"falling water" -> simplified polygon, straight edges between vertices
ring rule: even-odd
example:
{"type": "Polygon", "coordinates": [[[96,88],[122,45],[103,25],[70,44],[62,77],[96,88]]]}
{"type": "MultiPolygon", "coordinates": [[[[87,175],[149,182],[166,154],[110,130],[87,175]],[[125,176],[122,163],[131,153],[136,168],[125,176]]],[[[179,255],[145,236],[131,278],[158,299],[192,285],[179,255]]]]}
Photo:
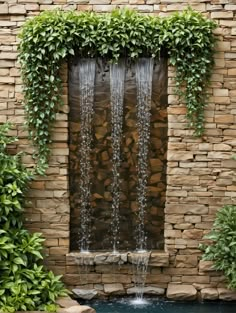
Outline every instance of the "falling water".
{"type": "Polygon", "coordinates": [[[139,138],[138,139],[138,161],[137,170],[138,174],[137,193],[138,213],[138,217],[136,231],[136,247],[137,251],[134,262],[136,266],[134,269],[134,281],[136,292],[136,297],[135,301],[138,303],[142,303],[147,270],[150,253],[146,251],[147,241],[145,230],[145,218],[147,202],[147,193],[148,165],[148,158],[150,134],[150,116],[151,102],[152,86],[153,64],[153,59],[149,58],[141,58],[136,63],[136,75],[137,97],[137,125],[139,138]]]}
{"type": "Polygon", "coordinates": [[[147,252],[141,251],[143,252],[137,252],[132,254],[133,273],[133,277],[135,289],[136,298],[131,302],[134,304],[142,304],[144,303],[143,296],[146,278],[147,271],[149,259],[150,257],[150,252],[146,251],[147,252]]]}
{"type": "Polygon", "coordinates": [[[152,58],[140,58],[136,63],[136,75],[137,97],[137,125],[139,138],[138,141],[138,176],[137,193],[138,213],[138,217],[136,233],[136,246],[137,250],[142,251],[146,251],[146,237],[145,233],[144,224],[146,209],[147,202],[146,198],[148,173],[148,157],[150,134],[150,115],[151,103],[152,85],[153,65],[154,63],[152,58]]]}
{"type": "Polygon", "coordinates": [[[119,212],[120,204],[120,178],[119,176],[121,160],[120,152],[121,148],[122,127],[123,123],[123,113],[124,91],[125,69],[125,63],[122,59],[116,64],[110,64],[110,78],[111,100],[111,118],[112,130],[111,134],[113,155],[112,156],[112,172],[113,176],[112,187],[112,220],[111,227],[112,239],[113,253],[116,253],[119,243],[119,230],[120,216],[119,212]]]}
{"type": "Polygon", "coordinates": [[[92,120],[94,111],[93,107],[94,99],[94,92],[95,70],[95,59],[81,59],[79,62],[79,83],[80,105],[80,121],[81,125],[80,136],[80,182],[79,186],[80,194],[80,218],[81,222],[80,229],[80,238],[79,242],[81,251],[85,252],[89,251],[90,229],[91,218],[90,195],[90,187],[91,183],[90,174],[91,168],[90,157],[92,137],[92,120]]]}

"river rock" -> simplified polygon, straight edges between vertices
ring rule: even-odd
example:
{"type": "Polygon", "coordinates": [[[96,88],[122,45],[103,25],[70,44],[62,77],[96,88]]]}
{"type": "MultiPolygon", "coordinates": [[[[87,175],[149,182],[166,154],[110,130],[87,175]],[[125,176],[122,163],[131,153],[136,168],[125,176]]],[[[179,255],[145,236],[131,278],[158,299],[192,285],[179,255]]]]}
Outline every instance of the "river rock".
{"type": "Polygon", "coordinates": [[[97,291],[93,289],[72,289],[73,294],[78,298],[84,299],[86,300],[90,300],[96,296],[97,295],[97,291]]]}
{"type": "Polygon", "coordinates": [[[191,285],[185,285],[169,284],[167,290],[167,298],[173,300],[195,300],[197,297],[197,290],[191,285]]]}

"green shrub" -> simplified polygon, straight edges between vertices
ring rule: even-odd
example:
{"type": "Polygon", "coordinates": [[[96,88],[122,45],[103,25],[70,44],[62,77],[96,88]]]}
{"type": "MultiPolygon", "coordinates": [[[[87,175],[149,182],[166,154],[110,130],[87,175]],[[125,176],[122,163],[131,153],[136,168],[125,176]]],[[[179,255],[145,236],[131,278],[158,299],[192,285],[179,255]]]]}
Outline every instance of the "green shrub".
{"type": "Polygon", "coordinates": [[[50,153],[51,131],[61,100],[61,94],[62,86],[59,74],[60,65],[65,59],[75,55],[82,57],[100,57],[115,62],[120,58],[124,57],[134,60],[140,57],[148,57],[159,58],[161,49],[167,51],[171,65],[176,66],[176,82],[177,92],[186,105],[187,109],[187,119],[198,137],[204,133],[204,108],[206,104],[206,88],[209,82],[214,62],[214,51],[215,37],[213,33],[216,24],[199,13],[189,9],[164,18],[139,14],[135,11],[126,9],[124,10],[116,10],[106,14],[98,14],[93,12],[55,11],[47,11],[27,21],[23,26],[20,34],[19,57],[24,85],[25,107],[28,128],[30,136],[37,149],[35,156],[37,161],[37,169],[39,173],[43,173],[47,167],[48,159],[50,153]]]}
{"type": "Polygon", "coordinates": [[[204,244],[199,247],[204,251],[203,260],[208,260],[213,261],[214,267],[217,270],[222,270],[229,283],[229,288],[236,289],[236,206],[232,205],[227,205],[218,211],[216,217],[213,227],[209,234],[204,237],[205,238],[211,240],[212,244],[208,245],[204,244]]]}
{"type": "Polygon", "coordinates": [[[42,248],[42,242],[44,241],[38,233],[31,234],[23,228],[22,218],[24,194],[27,189],[29,183],[33,177],[31,172],[22,165],[20,154],[14,155],[7,154],[6,145],[18,139],[7,136],[9,124],[0,126],[0,311],[9,312],[31,310],[43,310],[54,307],[55,299],[59,296],[65,295],[66,291],[60,281],[60,277],[55,275],[51,272],[46,271],[40,263],[42,256],[41,252],[42,248]]]}

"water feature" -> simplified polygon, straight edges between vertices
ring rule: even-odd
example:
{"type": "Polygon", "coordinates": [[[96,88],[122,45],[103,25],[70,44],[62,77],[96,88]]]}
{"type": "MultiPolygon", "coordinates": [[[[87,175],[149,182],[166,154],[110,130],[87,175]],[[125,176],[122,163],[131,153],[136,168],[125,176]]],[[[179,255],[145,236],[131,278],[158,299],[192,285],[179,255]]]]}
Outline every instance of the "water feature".
{"type": "Polygon", "coordinates": [[[145,217],[146,213],[147,201],[147,191],[148,169],[148,156],[150,140],[150,118],[152,87],[153,68],[154,62],[152,58],[140,58],[136,63],[136,74],[137,96],[137,116],[138,140],[138,159],[137,172],[138,178],[137,193],[138,215],[136,234],[136,246],[137,250],[141,251],[146,250],[146,243],[147,243],[144,226],[145,217]]]}
{"type": "Polygon", "coordinates": [[[97,313],[131,313],[135,312],[146,313],[213,313],[236,313],[236,303],[212,302],[201,303],[193,302],[175,302],[165,301],[158,299],[147,299],[146,303],[142,305],[134,303],[128,299],[123,300],[103,301],[96,301],[88,303],[95,309],[97,313]]]}
{"type": "Polygon", "coordinates": [[[89,250],[90,233],[91,213],[90,199],[91,195],[90,191],[91,183],[90,175],[91,169],[91,164],[90,160],[92,137],[92,121],[94,110],[93,108],[94,104],[94,92],[95,70],[96,64],[94,59],[81,59],[78,64],[79,78],[80,109],[80,121],[81,125],[80,130],[80,181],[79,185],[80,195],[80,239],[79,244],[81,252],[88,252],[89,250]]]}
{"type": "Polygon", "coordinates": [[[113,253],[116,253],[119,245],[119,234],[120,212],[120,179],[121,149],[122,130],[123,120],[123,114],[124,92],[125,70],[125,64],[124,60],[120,60],[117,64],[112,63],[110,66],[110,80],[111,114],[111,123],[112,129],[111,133],[112,145],[112,169],[113,179],[111,188],[112,190],[112,218],[111,223],[112,243],[113,253]]]}
{"type": "Polygon", "coordinates": [[[135,301],[142,302],[143,298],[143,293],[150,254],[146,251],[147,245],[147,240],[145,232],[145,219],[147,204],[147,192],[148,170],[148,156],[150,140],[150,118],[152,87],[152,83],[154,60],[151,58],[142,58],[137,61],[135,66],[136,74],[137,98],[137,118],[138,140],[138,155],[137,174],[138,178],[137,191],[137,197],[138,211],[136,231],[136,248],[138,253],[135,254],[135,259],[133,263],[136,264],[134,271],[134,283],[136,290],[136,297],[135,301]]]}

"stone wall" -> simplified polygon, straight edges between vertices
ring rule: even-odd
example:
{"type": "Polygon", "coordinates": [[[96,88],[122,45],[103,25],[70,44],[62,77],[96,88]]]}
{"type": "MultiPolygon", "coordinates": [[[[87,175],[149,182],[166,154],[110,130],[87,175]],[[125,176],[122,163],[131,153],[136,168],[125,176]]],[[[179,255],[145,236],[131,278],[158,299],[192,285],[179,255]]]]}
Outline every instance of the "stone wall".
{"type": "MultiPolygon", "coordinates": [[[[36,15],[41,11],[56,8],[83,10],[90,10],[105,12],[119,6],[128,6],[141,12],[166,16],[174,11],[181,10],[189,4],[206,16],[215,20],[219,26],[215,31],[219,39],[215,56],[216,63],[209,92],[210,96],[206,112],[206,132],[202,139],[193,138],[193,131],[188,129],[185,117],[185,108],[174,95],[174,69],[169,67],[168,76],[168,149],[167,186],[165,212],[165,228],[164,237],[165,251],[169,256],[169,266],[150,267],[146,284],[156,288],[169,288],[168,296],[171,298],[176,291],[188,291],[196,298],[196,288],[203,298],[228,299],[236,296],[225,290],[225,283],[221,274],[213,271],[207,262],[200,261],[201,253],[197,247],[211,227],[216,212],[222,205],[235,203],[236,187],[235,171],[236,161],[231,159],[236,149],[236,122],[236,0],[192,0],[187,1],[167,0],[70,0],[0,0],[0,122],[11,121],[16,125],[12,133],[17,134],[20,139],[17,148],[28,153],[23,159],[29,168],[33,162],[31,158],[32,149],[27,140],[27,134],[23,128],[24,116],[22,104],[21,82],[17,60],[18,29],[28,17],[36,15]],[[179,288],[170,288],[177,284],[179,288]]],[[[53,136],[52,155],[46,177],[41,177],[32,183],[27,205],[26,224],[33,231],[41,231],[46,238],[45,249],[47,266],[56,272],[64,275],[64,280],[70,287],[83,285],[85,280],[80,281],[76,259],[69,255],[69,227],[70,211],[68,187],[68,114],[69,110],[68,101],[67,70],[66,66],[61,70],[64,84],[63,97],[65,105],[58,114],[53,136]]],[[[113,284],[120,283],[122,288],[132,285],[131,265],[125,264],[116,270],[116,274],[111,273],[112,266],[92,265],[86,279],[90,286],[103,292],[111,292],[113,284]],[[109,284],[109,290],[104,288],[104,284],[109,284]]]]}

